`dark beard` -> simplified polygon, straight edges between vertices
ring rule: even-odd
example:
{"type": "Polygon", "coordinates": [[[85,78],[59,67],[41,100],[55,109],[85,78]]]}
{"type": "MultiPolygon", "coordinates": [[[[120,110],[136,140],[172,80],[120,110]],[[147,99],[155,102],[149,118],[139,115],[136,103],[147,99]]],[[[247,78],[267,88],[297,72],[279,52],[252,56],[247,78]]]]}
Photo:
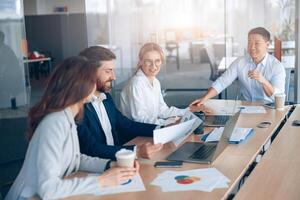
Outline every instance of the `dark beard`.
{"type": "Polygon", "coordinates": [[[110,86],[106,86],[106,84],[104,84],[98,83],[97,86],[97,90],[102,93],[106,93],[110,92],[112,88],[111,84],[111,80],[110,80],[105,83],[110,82],[110,86]]]}

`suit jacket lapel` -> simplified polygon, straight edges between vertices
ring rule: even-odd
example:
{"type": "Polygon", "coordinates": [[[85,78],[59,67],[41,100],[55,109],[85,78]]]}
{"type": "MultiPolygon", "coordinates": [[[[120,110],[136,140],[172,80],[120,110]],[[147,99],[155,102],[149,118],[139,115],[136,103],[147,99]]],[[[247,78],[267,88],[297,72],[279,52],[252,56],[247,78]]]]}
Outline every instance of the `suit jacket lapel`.
{"type": "Polygon", "coordinates": [[[96,111],[94,107],[91,103],[87,103],[89,104],[86,104],[87,109],[91,112],[94,118],[95,122],[96,122],[98,127],[99,127],[99,130],[103,133],[99,133],[99,134],[103,134],[103,135],[106,141],[106,139],[105,134],[99,118],[96,111]]]}

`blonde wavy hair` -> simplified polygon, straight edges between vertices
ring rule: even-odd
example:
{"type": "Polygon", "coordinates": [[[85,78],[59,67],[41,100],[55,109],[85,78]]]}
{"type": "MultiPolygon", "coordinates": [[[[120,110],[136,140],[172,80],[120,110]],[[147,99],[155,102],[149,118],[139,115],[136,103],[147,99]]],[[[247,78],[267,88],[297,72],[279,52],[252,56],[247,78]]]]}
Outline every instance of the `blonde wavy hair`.
{"type": "Polygon", "coordinates": [[[142,64],[142,62],[140,62],[144,59],[143,58],[146,53],[151,51],[155,51],[159,53],[162,61],[162,64],[165,60],[165,55],[162,49],[158,44],[151,42],[148,43],[145,43],[141,48],[138,55],[139,59],[137,66],[137,71],[141,68],[142,64]]]}

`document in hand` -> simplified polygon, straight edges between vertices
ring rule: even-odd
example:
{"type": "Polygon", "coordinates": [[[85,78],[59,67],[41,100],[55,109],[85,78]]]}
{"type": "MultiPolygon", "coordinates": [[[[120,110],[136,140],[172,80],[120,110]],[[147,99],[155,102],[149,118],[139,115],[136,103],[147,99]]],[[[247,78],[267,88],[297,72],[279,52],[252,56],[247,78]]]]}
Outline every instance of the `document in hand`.
{"type": "Polygon", "coordinates": [[[154,130],[153,135],[154,144],[158,144],[159,143],[164,144],[168,142],[172,141],[177,145],[179,144],[193,132],[202,122],[202,120],[198,118],[198,117],[191,113],[185,115],[188,115],[186,116],[182,116],[182,122],[178,124],[159,129],[154,130]]]}
{"type": "MultiPolygon", "coordinates": [[[[236,127],[233,132],[229,140],[230,143],[234,143],[237,144],[245,140],[246,140],[247,137],[253,133],[254,133],[254,130],[251,128],[242,128],[236,127]]],[[[219,141],[221,137],[222,133],[224,129],[224,127],[218,127],[220,128],[215,128],[211,133],[205,134],[202,138],[202,140],[206,142],[210,142],[219,141]]]]}

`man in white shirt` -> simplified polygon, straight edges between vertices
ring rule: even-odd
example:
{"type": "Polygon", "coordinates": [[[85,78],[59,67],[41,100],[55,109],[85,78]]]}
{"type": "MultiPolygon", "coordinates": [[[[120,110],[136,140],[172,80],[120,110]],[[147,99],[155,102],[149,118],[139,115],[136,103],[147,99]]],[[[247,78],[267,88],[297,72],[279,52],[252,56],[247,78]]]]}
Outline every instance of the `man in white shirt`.
{"type": "Polygon", "coordinates": [[[112,86],[111,82],[116,79],[114,72],[115,67],[113,61],[116,58],[113,52],[103,47],[97,46],[93,46],[81,51],[80,56],[86,57],[89,61],[98,65],[98,69],[97,73],[98,77],[97,89],[94,95],[94,100],[90,103],[86,104],[84,110],[84,117],[78,125],[78,133],[81,152],[87,155],[100,157],[103,158],[115,159],[115,153],[122,148],[134,150],[135,148],[138,157],[146,158],[150,158],[163,147],[161,144],[146,143],[138,146],[130,145],[124,145],[125,143],[138,136],[144,136],[153,137],[153,131],[157,126],[154,124],[141,123],[133,121],[122,115],[115,105],[112,98],[108,92],[110,91],[112,86]]]}
{"type": "Polygon", "coordinates": [[[258,27],[249,31],[248,36],[248,54],[235,60],[230,66],[212,85],[204,95],[190,104],[190,107],[194,105],[201,106],[209,99],[217,95],[230,85],[236,78],[240,84],[240,89],[242,100],[251,101],[258,101],[266,103],[269,102],[274,102],[274,94],[280,93],[284,93],[285,87],[285,70],[283,65],[273,56],[267,53],[270,38],[270,33],[264,28],[258,27]]]}

